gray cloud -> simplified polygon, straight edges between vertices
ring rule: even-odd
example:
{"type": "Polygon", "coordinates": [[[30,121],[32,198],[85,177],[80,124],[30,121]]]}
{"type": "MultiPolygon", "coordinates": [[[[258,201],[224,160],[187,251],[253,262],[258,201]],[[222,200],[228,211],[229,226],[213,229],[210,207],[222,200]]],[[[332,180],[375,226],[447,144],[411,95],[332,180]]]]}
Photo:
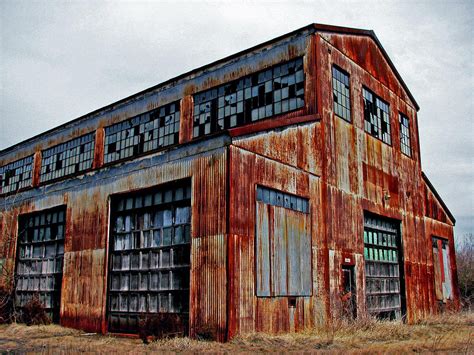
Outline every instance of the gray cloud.
{"type": "Polygon", "coordinates": [[[260,2],[256,3],[244,2],[96,2],[20,1],[4,0],[0,2],[0,84],[0,150],[8,146],[169,78],[312,22],[373,29],[381,41],[421,107],[419,114],[423,168],[458,220],[456,234],[461,234],[474,231],[474,201],[473,50],[473,1],[402,1],[260,2]]]}

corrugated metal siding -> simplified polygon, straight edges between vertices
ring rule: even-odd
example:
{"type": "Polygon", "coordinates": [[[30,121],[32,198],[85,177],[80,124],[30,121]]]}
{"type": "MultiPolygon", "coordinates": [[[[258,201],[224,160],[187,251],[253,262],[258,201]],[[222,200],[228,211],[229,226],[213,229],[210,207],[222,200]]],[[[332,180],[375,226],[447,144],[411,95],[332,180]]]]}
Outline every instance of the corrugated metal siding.
{"type": "MultiPolygon", "coordinates": [[[[191,177],[193,193],[192,200],[192,231],[194,256],[191,274],[191,300],[200,303],[190,308],[199,313],[190,315],[194,335],[201,328],[216,328],[215,334],[221,340],[225,339],[226,305],[226,246],[224,236],[226,229],[226,148],[212,148],[222,146],[222,140],[217,140],[215,145],[210,142],[163,155],[161,154],[106,169],[98,173],[89,175],[81,179],[72,179],[52,185],[43,189],[26,192],[11,202],[8,208],[13,214],[14,223],[13,228],[15,242],[17,233],[16,214],[48,208],[63,204],[67,205],[67,218],[64,271],[62,290],[61,317],[61,324],[90,331],[106,331],[105,316],[106,284],[107,275],[108,199],[110,195],[149,187],[176,180],[191,177]],[[209,287],[198,287],[205,279],[209,287]],[[214,253],[214,258],[208,257],[214,253]]],[[[16,242],[3,254],[14,261],[16,242]]],[[[7,230],[2,229],[3,238],[7,230]]]]}
{"type": "MultiPolygon", "coordinates": [[[[342,250],[348,253],[361,254],[362,214],[364,210],[401,221],[403,250],[405,259],[406,300],[408,321],[415,321],[434,311],[433,269],[430,240],[430,228],[425,225],[425,186],[421,174],[416,111],[407,94],[373,41],[369,38],[324,33],[318,46],[321,111],[323,149],[322,185],[323,197],[325,232],[328,237],[329,246],[336,252],[342,250]],[[372,137],[364,131],[362,84],[390,103],[392,138],[392,147],[372,137]],[[333,115],[332,102],[331,67],[334,63],[349,73],[351,82],[352,123],[348,123],[333,115]],[[411,144],[413,148],[412,159],[402,155],[400,151],[398,116],[399,111],[409,115],[411,124],[411,144]]],[[[331,281],[331,295],[337,294],[338,286],[336,281],[331,281]]],[[[445,225],[445,229],[452,234],[452,226],[445,225]]],[[[337,271],[329,277],[335,279],[337,271]]],[[[437,209],[429,206],[428,211],[437,209]]],[[[451,252],[451,261],[455,258],[451,252]]]]}
{"type": "Polygon", "coordinates": [[[228,268],[229,272],[229,312],[228,316],[229,338],[238,333],[245,333],[259,331],[279,332],[302,329],[314,325],[317,314],[321,314],[321,308],[325,307],[317,300],[319,294],[324,292],[324,279],[321,275],[325,261],[320,259],[324,253],[320,253],[317,237],[317,230],[319,210],[319,181],[316,176],[312,176],[296,168],[282,164],[256,154],[231,145],[230,149],[229,236],[228,268]],[[255,238],[257,210],[256,189],[257,184],[304,197],[309,198],[310,206],[312,257],[311,265],[313,285],[313,297],[296,297],[296,307],[290,308],[287,297],[256,297],[256,280],[255,238]],[[315,308],[315,302],[319,307],[315,308]]]}

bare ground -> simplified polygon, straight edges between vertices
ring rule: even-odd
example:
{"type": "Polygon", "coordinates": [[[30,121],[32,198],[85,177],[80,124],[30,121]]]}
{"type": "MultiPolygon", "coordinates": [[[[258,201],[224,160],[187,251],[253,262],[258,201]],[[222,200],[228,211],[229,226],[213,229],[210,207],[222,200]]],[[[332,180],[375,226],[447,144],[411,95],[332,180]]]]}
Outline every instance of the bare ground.
{"type": "Polygon", "coordinates": [[[192,353],[244,353],[267,352],[327,353],[388,353],[429,352],[474,354],[474,313],[461,313],[435,317],[414,325],[408,325],[395,322],[383,322],[370,320],[347,324],[338,324],[328,329],[314,329],[300,333],[275,336],[259,333],[235,338],[227,343],[194,340],[187,338],[179,338],[159,340],[146,345],[140,339],[121,338],[87,333],[54,325],[42,326],[28,326],[20,324],[0,325],[0,353],[69,353],[73,352],[96,353],[139,353],[148,352],[173,353],[177,352],[192,353]]]}

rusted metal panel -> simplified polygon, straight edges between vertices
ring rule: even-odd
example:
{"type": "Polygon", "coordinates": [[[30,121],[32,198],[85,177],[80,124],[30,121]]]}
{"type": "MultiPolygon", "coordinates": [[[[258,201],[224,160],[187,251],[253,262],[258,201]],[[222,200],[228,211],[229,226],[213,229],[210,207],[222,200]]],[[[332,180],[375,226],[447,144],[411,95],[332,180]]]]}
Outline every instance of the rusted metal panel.
{"type": "MultiPolygon", "coordinates": [[[[319,252],[320,245],[317,240],[317,228],[319,220],[319,182],[317,178],[308,174],[297,168],[289,166],[231,145],[230,150],[230,179],[229,202],[229,248],[228,257],[229,283],[228,318],[229,338],[240,332],[269,331],[276,333],[293,329],[298,330],[314,325],[321,312],[325,312],[325,307],[319,304],[318,296],[325,293],[323,272],[325,263],[322,259],[324,254],[319,252]],[[258,215],[262,218],[269,216],[268,230],[281,230],[281,223],[287,220],[284,216],[272,219],[269,212],[257,212],[257,206],[264,208],[261,204],[257,205],[256,184],[272,188],[309,199],[310,213],[308,228],[311,232],[312,251],[310,257],[312,268],[308,271],[311,275],[313,295],[308,297],[296,297],[296,305],[290,305],[287,297],[257,297],[256,257],[255,252],[258,215]]],[[[269,267],[281,268],[283,263],[277,263],[269,267]]],[[[276,212],[273,205],[271,214],[284,212],[276,212]]],[[[286,280],[286,271],[280,269],[285,275],[282,280],[286,280]]],[[[285,248],[276,249],[281,253],[285,248]]],[[[307,228],[301,225],[297,228],[307,228]]],[[[286,284],[281,287],[288,288],[286,284]]]]}
{"type": "Polygon", "coordinates": [[[256,220],[257,229],[256,232],[256,275],[257,273],[256,282],[256,292],[257,296],[271,296],[271,281],[270,274],[271,276],[270,257],[270,235],[273,234],[273,225],[271,225],[269,221],[273,221],[273,210],[261,202],[257,202],[256,213],[257,213],[256,220]]]}
{"type": "Polygon", "coordinates": [[[92,168],[95,169],[102,167],[102,166],[104,162],[105,132],[104,128],[101,127],[96,130],[95,135],[95,139],[94,156],[92,168]]]}
{"type": "MultiPolygon", "coordinates": [[[[8,200],[7,210],[14,214],[14,222],[17,214],[67,204],[67,219],[64,272],[62,288],[61,317],[61,324],[68,326],[96,332],[106,331],[105,317],[107,268],[108,228],[108,199],[110,195],[150,187],[185,178],[192,178],[193,183],[192,188],[192,236],[201,247],[202,255],[193,259],[194,263],[191,275],[191,302],[199,302],[191,305],[191,309],[199,313],[190,315],[194,335],[210,329],[218,339],[224,340],[226,335],[226,244],[224,236],[226,231],[226,156],[225,141],[221,138],[199,143],[191,147],[175,150],[165,155],[161,154],[102,170],[98,173],[87,175],[81,179],[71,179],[35,190],[31,190],[19,195],[14,199],[2,199],[2,203],[8,200]],[[200,287],[205,279],[208,287],[200,287]],[[213,254],[217,256],[213,259],[208,256],[213,254]]],[[[14,260],[16,240],[16,231],[14,241],[5,256],[14,260]]],[[[7,231],[2,227],[2,239],[7,231]]]]}
{"type": "Polygon", "coordinates": [[[181,115],[180,127],[179,132],[179,143],[182,144],[191,141],[193,137],[193,108],[194,104],[192,95],[187,95],[182,98],[180,105],[181,105],[180,109],[181,115]]]}
{"type": "MultiPolygon", "coordinates": [[[[190,315],[190,334],[225,340],[237,334],[258,331],[274,332],[295,331],[330,321],[344,305],[341,299],[341,265],[353,265],[357,287],[357,314],[363,314],[367,310],[363,233],[365,211],[396,220],[401,224],[408,321],[413,322],[437,310],[435,284],[436,270],[434,265],[431,237],[438,236],[449,241],[444,263],[452,274],[453,298],[447,304],[454,309],[459,307],[453,233],[454,219],[424,178],[421,170],[416,103],[373,34],[368,31],[352,32],[346,29],[340,33],[330,26],[310,27],[192,72],[106,107],[0,153],[0,166],[87,133],[96,132],[94,169],[86,174],[27,189],[15,196],[0,197],[15,220],[19,214],[66,204],[68,217],[65,245],[65,260],[61,310],[62,324],[92,331],[107,331],[106,302],[110,195],[143,189],[185,178],[192,180],[190,315]],[[279,117],[232,129],[225,135],[192,141],[193,94],[304,55],[305,85],[305,106],[301,109],[279,117]],[[180,99],[181,112],[179,143],[189,143],[103,167],[104,127],[180,99]],[[258,265],[267,246],[256,244],[256,233],[275,228],[278,234],[290,228],[285,237],[294,239],[291,230],[309,230],[311,243],[296,245],[286,244],[272,252],[283,257],[291,250],[311,257],[310,265],[273,263],[258,265]],[[296,275],[309,265],[310,269],[303,274],[311,276],[311,294],[290,299],[286,297],[256,297],[260,291],[265,295],[272,289],[259,282],[255,275],[273,269],[296,275]],[[300,225],[276,207],[261,211],[256,198],[256,184],[307,198],[311,207],[308,220],[300,225]],[[363,85],[390,105],[392,145],[386,144],[364,132],[363,85]],[[331,67],[334,63],[350,75],[351,123],[334,116],[333,108],[331,67]],[[411,158],[401,154],[398,110],[409,117],[413,152],[411,158]]],[[[1,257],[14,264],[17,231],[13,242],[3,248],[1,257]]],[[[0,237],[6,238],[5,216],[3,212],[0,237]]],[[[299,288],[286,281],[280,289],[299,288]]]]}
{"type": "MultiPolygon", "coordinates": [[[[327,214],[323,219],[331,247],[335,250],[360,253],[361,215],[364,210],[401,221],[403,248],[405,260],[407,315],[409,321],[415,321],[434,311],[433,298],[433,270],[429,240],[430,227],[425,226],[425,185],[421,174],[419,149],[415,149],[411,159],[400,153],[400,135],[397,112],[404,112],[411,121],[411,147],[419,147],[416,105],[411,99],[382,55],[370,38],[353,38],[336,34],[322,34],[318,55],[321,100],[322,139],[324,157],[321,177],[324,194],[322,200],[327,214]],[[361,97],[361,89],[364,84],[390,104],[392,135],[392,146],[388,145],[368,135],[364,130],[363,103],[361,97]],[[348,123],[333,114],[332,102],[331,69],[333,63],[350,73],[352,123],[348,123]],[[344,217],[337,211],[344,211],[344,217]],[[360,53],[371,54],[366,57],[360,53]]],[[[444,229],[452,235],[452,227],[445,225],[444,229]]]]}

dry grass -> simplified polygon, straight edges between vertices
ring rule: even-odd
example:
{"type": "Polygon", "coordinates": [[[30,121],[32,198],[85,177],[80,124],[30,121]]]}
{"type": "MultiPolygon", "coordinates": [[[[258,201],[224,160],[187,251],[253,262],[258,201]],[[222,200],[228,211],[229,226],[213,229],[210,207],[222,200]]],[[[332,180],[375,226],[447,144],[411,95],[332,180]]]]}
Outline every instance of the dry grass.
{"type": "Polygon", "coordinates": [[[336,324],[329,328],[314,329],[299,333],[274,336],[260,333],[238,337],[225,344],[215,342],[201,341],[184,338],[164,339],[144,345],[140,339],[119,338],[86,333],[54,325],[42,326],[28,326],[17,324],[0,326],[0,352],[43,353],[68,353],[73,352],[96,353],[118,352],[123,353],[153,352],[174,353],[178,352],[193,353],[234,353],[281,352],[315,353],[319,352],[346,353],[384,353],[427,352],[457,353],[474,354],[474,313],[462,313],[433,317],[414,325],[409,325],[392,322],[382,322],[370,320],[360,320],[351,324],[336,324]]]}

